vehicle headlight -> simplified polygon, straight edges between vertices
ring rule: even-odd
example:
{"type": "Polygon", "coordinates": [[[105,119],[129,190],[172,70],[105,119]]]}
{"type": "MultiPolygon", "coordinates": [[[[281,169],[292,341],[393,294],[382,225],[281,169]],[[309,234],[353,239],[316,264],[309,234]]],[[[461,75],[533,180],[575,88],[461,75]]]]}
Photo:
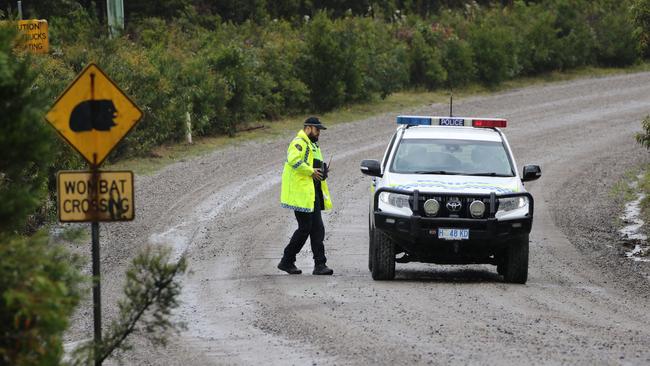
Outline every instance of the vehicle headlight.
{"type": "Polygon", "coordinates": [[[483,216],[485,212],[485,205],[482,201],[476,200],[471,203],[469,207],[470,213],[473,218],[479,218],[483,216]]]}
{"type": "Polygon", "coordinates": [[[406,207],[410,208],[409,200],[410,196],[406,195],[386,192],[382,192],[380,195],[380,198],[383,202],[395,207],[402,208],[406,207]]]}
{"type": "Polygon", "coordinates": [[[529,207],[528,202],[528,198],[524,196],[519,197],[498,198],[499,203],[498,210],[494,216],[498,219],[505,219],[525,217],[528,213],[529,207]]]}
{"type": "Polygon", "coordinates": [[[429,216],[434,216],[438,213],[440,206],[439,202],[435,199],[428,199],[424,204],[424,209],[425,213],[429,216]]]}
{"type": "Polygon", "coordinates": [[[382,192],[379,197],[380,203],[380,209],[390,212],[395,213],[406,215],[411,215],[412,213],[411,207],[409,202],[410,196],[396,193],[382,192]]]}

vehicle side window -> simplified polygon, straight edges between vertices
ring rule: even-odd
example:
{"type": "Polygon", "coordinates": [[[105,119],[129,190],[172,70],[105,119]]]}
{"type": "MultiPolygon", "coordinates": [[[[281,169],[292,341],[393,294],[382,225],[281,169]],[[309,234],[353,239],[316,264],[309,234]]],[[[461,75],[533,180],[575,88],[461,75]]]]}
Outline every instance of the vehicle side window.
{"type": "Polygon", "coordinates": [[[382,171],[385,171],[387,162],[397,136],[397,132],[396,131],[393,135],[382,160],[382,171]]]}

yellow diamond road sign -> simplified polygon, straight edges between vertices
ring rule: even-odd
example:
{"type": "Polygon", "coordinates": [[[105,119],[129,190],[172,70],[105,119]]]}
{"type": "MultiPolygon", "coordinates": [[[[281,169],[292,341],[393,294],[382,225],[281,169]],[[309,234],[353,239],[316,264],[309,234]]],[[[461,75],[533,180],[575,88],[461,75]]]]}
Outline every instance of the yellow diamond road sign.
{"type": "Polygon", "coordinates": [[[142,118],[142,112],[97,65],[91,63],[82,71],[57,100],[45,117],[48,122],[52,124],[61,136],[71,145],[92,165],[99,166],[117,144],[135,125],[142,118]]]}

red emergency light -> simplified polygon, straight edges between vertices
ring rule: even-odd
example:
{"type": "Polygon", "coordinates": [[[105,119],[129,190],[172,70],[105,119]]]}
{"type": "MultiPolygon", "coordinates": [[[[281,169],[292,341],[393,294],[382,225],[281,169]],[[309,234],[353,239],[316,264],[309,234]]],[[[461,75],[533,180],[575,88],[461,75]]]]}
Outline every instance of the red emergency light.
{"type": "Polygon", "coordinates": [[[473,120],[472,121],[472,126],[474,127],[493,128],[497,127],[498,128],[505,128],[507,124],[507,120],[503,119],[475,119],[473,120]]]}

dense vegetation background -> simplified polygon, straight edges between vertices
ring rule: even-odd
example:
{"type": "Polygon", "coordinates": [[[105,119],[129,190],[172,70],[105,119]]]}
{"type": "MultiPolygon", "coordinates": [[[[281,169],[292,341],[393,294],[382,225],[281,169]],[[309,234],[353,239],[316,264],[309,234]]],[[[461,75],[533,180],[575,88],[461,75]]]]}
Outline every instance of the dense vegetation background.
{"type": "MultiPolygon", "coordinates": [[[[194,135],[235,134],[242,122],[260,119],[276,119],[290,114],[327,111],[345,104],[365,101],[407,88],[453,88],[476,82],[491,86],[519,76],[574,68],[586,65],[621,66],[631,65],[643,58],[632,18],[632,2],[615,0],[465,1],[382,0],[348,1],[339,0],[223,1],[194,0],[126,1],[126,30],[122,36],[108,40],[98,8],[93,1],[45,0],[36,2],[25,1],[25,18],[46,18],[50,24],[51,54],[31,61],[38,75],[36,87],[53,99],[89,61],[95,61],[127,92],[146,113],[143,121],[112,156],[112,160],[144,152],[159,144],[182,139],[186,134],[185,114],[189,111],[194,135]]],[[[0,4],[10,14],[12,1],[2,0],[0,4]]],[[[74,157],[65,156],[56,160],[69,165],[74,157]]]]}
{"type": "MultiPolygon", "coordinates": [[[[14,26],[0,26],[0,196],[0,364],[56,364],[62,355],[60,337],[79,298],[79,277],[64,253],[49,244],[46,235],[26,236],[42,225],[55,190],[54,175],[57,170],[81,168],[82,160],[41,120],[46,110],[81,69],[93,60],[145,111],[145,118],[110,157],[112,161],[144,153],[159,144],[181,140],[186,132],[185,115],[190,113],[193,135],[236,134],[243,123],[260,119],[272,120],[289,115],[327,111],[348,104],[381,98],[404,89],[450,89],[477,82],[492,87],[512,78],[586,66],[628,66],[648,58],[650,34],[650,0],[429,1],[419,0],[261,0],[196,0],[126,1],[126,29],[120,37],[108,38],[101,3],[88,0],[24,0],[24,18],[48,19],[50,27],[50,54],[31,56],[20,51],[14,26]]],[[[15,1],[0,0],[0,19],[15,19],[15,1]]],[[[638,137],[648,147],[650,132],[638,137]]]]}

